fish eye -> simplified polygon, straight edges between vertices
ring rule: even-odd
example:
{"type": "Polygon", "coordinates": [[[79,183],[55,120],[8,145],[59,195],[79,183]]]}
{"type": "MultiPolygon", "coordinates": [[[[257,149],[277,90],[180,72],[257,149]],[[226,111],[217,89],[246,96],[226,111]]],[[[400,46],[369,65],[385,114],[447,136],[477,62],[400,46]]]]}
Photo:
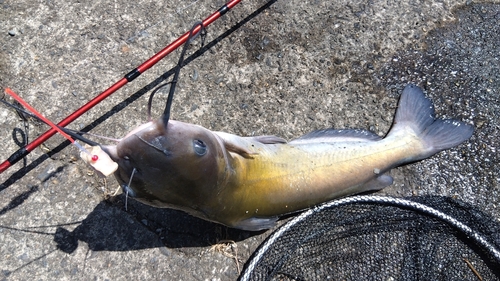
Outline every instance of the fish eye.
{"type": "Polygon", "coordinates": [[[196,139],[193,141],[193,145],[195,153],[199,156],[202,156],[206,154],[207,150],[206,144],[203,141],[196,139]]]}

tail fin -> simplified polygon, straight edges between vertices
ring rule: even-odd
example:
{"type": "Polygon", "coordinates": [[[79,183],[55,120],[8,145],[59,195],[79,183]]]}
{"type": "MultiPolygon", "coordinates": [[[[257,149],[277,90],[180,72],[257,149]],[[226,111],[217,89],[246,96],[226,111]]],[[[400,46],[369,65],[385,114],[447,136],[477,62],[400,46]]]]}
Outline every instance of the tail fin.
{"type": "Polygon", "coordinates": [[[443,150],[451,148],[460,144],[468,139],[472,136],[474,129],[472,126],[453,119],[446,120],[440,119],[435,120],[434,108],[430,100],[427,99],[420,88],[414,85],[407,85],[403,91],[400,99],[393,126],[389,134],[396,132],[401,128],[407,127],[411,128],[414,132],[423,142],[424,150],[415,160],[426,158],[443,150]]]}

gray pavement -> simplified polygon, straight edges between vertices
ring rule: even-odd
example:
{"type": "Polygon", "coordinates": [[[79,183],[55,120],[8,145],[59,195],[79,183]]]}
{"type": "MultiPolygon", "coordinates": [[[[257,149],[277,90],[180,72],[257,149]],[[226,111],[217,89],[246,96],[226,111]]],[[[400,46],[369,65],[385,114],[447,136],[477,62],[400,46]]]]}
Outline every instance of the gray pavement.
{"type": "MultiPolygon", "coordinates": [[[[364,128],[383,136],[390,127],[400,92],[407,83],[419,84],[434,102],[438,116],[455,117],[474,125],[477,130],[469,142],[420,162],[392,170],[395,184],[378,193],[398,196],[421,195],[445,195],[473,204],[500,222],[499,150],[500,130],[500,1],[484,2],[464,1],[317,1],[280,0],[276,1],[244,1],[208,28],[207,47],[200,55],[196,44],[189,49],[190,62],[182,70],[172,110],[173,119],[201,125],[207,128],[242,135],[274,134],[289,139],[319,128],[364,128]]],[[[118,185],[113,178],[101,179],[80,160],[76,148],[62,145],[63,137],[55,136],[28,156],[25,169],[22,161],[0,175],[0,280],[234,280],[246,260],[271,231],[256,233],[235,230],[197,219],[178,211],[151,208],[129,199],[127,211],[123,194],[112,196],[118,185]]],[[[22,1],[0,0],[0,85],[11,88],[53,121],[59,121],[105,89],[190,28],[194,22],[204,18],[219,8],[224,1],[119,1],[22,1]]],[[[118,138],[146,120],[148,91],[170,74],[178,59],[177,51],[71,124],[69,128],[80,129],[90,125],[92,133],[118,138]]],[[[25,124],[13,111],[0,106],[0,161],[4,160],[19,148],[11,137],[15,127],[24,129],[25,124]]],[[[30,139],[47,130],[44,125],[28,122],[30,139]]],[[[158,95],[153,106],[154,116],[160,116],[166,95],[158,95]]]]}

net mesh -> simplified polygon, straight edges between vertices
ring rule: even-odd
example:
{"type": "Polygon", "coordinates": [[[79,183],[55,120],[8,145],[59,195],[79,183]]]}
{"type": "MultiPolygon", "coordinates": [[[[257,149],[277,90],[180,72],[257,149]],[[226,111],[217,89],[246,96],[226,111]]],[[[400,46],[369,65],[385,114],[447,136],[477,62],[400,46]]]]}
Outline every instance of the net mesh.
{"type": "Polygon", "coordinates": [[[257,250],[246,264],[239,280],[489,280],[500,280],[500,225],[491,217],[464,203],[445,197],[415,197],[404,199],[374,196],[358,196],[338,200],[307,211],[284,225],[270,236],[257,250]]]}

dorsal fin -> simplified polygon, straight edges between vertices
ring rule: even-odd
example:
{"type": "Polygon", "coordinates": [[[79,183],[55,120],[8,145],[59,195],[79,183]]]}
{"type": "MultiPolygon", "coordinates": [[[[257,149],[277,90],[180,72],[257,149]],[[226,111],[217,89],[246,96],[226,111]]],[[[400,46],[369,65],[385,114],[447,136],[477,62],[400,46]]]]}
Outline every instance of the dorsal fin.
{"type": "Polygon", "coordinates": [[[357,129],[347,129],[339,130],[330,128],[332,129],[324,129],[311,132],[305,135],[291,141],[291,144],[305,143],[324,142],[352,142],[356,141],[360,142],[375,141],[381,140],[382,138],[376,134],[372,132],[367,130],[357,129]]]}

